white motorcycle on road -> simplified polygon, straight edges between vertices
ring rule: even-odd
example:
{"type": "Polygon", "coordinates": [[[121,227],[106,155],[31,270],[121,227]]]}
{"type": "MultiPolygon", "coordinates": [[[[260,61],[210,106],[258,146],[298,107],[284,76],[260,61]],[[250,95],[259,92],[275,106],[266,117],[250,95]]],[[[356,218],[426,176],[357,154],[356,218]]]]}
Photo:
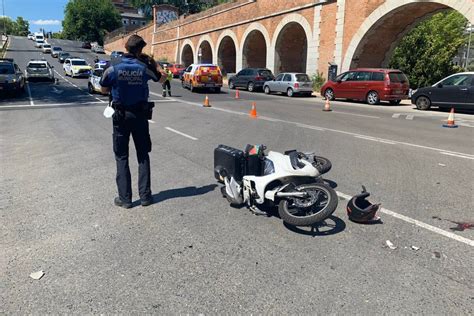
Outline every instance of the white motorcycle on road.
{"type": "Polygon", "coordinates": [[[323,181],[321,175],[329,171],[331,167],[330,161],[326,158],[294,151],[289,151],[284,154],[271,151],[265,155],[266,146],[260,145],[253,146],[248,145],[245,151],[223,145],[219,145],[214,152],[214,170],[216,179],[224,184],[221,191],[231,204],[240,205],[245,203],[255,214],[265,214],[258,206],[267,207],[278,204],[279,215],[284,222],[296,226],[310,226],[327,218],[336,210],[338,202],[337,193],[323,181]]]}

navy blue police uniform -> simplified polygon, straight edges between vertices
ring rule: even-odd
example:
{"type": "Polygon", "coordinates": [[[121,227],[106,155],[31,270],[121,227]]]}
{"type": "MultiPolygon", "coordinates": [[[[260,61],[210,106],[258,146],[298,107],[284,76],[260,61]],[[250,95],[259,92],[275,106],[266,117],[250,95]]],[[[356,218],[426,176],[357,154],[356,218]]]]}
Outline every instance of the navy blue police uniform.
{"type": "Polygon", "coordinates": [[[131,178],[129,166],[129,140],[131,134],[135,145],[139,168],[138,183],[139,194],[143,205],[144,201],[151,201],[152,197],[150,179],[151,174],[149,154],[152,148],[148,121],[151,105],[148,101],[149,92],[148,83],[149,79],[158,82],[161,76],[159,72],[138,59],[134,55],[126,54],[119,63],[109,66],[104,72],[100,82],[101,86],[111,88],[112,105],[115,110],[113,117],[113,147],[117,168],[116,182],[121,203],[131,206],[132,197],[131,178]]]}

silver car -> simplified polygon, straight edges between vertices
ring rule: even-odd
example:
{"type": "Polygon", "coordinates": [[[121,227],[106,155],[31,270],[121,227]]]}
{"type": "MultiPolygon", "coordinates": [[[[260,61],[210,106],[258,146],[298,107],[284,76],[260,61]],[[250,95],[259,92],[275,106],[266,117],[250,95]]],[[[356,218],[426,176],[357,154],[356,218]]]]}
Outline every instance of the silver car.
{"type": "Polygon", "coordinates": [[[31,60],[28,64],[25,71],[25,76],[27,80],[38,79],[46,79],[54,82],[55,78],[53,68],[46,60],[31,60]]]}
{"type": "Polygon", "coordinates": [[[296,94],[311,96],[313,91],[313,85],[312,81],[307,74],[301,73],[280,73],[274,80],[265,82],[263,88],[265,93],[268,94],[276,92],[283,93],[290,97],[294,96],[296,94]]]}

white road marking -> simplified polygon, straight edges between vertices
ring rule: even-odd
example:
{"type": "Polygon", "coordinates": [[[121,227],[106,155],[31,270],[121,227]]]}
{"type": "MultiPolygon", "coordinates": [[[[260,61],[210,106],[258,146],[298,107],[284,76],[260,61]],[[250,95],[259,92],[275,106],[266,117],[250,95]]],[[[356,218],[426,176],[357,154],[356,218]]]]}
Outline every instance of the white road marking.
{"type": "Polygon", "coordinates": [[[166,127],[164,128],[170,131],[180,135],[188,138],[195,141],[198,140],[198,139],[194,137],[189,135],[176,130],[169,127],[166,127]]]}
{"type": "MultiPolygon", "coordinates": [[[[394,144],[423,149],[428,150],[453,154],[458,155],[463,157],[460,158],[465,158],[474,159],[474,155],[459,152],[451,151],[433,147],[420,145],[411,143],[380,138],[376,138],[380,143],[394,144]]],[[[375,137],[370,136],[346,131],[328,128],[318,126],[307,125],[306,129],[311,126],[311,129],[328,131],[341,134],[368,138],[375,139],[375,137]]],[[[211,109],[217,110],[234,114],[241,115],[246,115],[248,113],[229,110],[217,107],[212,107],[211,109]]],[[[202,107],[202,105],[198,103],[181,100],[173,99],[179,103],[187,104],[202,107]]],[[[270,119],[289,124],[293,124],[297,126],[302,124],[301,123],[292,121],[282,120],[274,118],[270,118],[270,119]]],[[[158,94],[150,92],[151,94],[158,95],[158,94]]]]}
{"type": "Polygon", "coordinates": [[[3,109],[27,108],[36,107],[34,108],[41,107],[45,107],[66,106],[76,106],[80,105],[99,104],[103,102],[93,101],[91,102],[86,102],[78,103],[74,102],[64,103],[54,103],[34,104],[24,104],[14,105],[4,106],[0,106],[0,111],[3,109]]]}
{"type": "Polygon", "coordinates": [[[413,120],[414,116],[414,115],[411,114],[406,116],[406,120],[413,120]]]}
{"type": "Polygon", "coordinates": [[[356,116],[361,117],[371,118],[376,119],[380,119],[380,117],[376,116],[368,115],[358,114],[345,112],[335,111],[333,109],[332,113],[348,115],[356,116]]]}
{"type": "Polygon", "coordinates": [[[396,143],[389,141],[388,141],[381,139],[372,137],[362,136],[353,136],[360,139],[361,139],[373,141],[382,143],[394,145],[396,143]]]}
{"type": "Polygon", "coordinates": [[[474,157],[469,155],[470,156],[455,154],[456,153],[446,152],[440,152],[441,154],[446,155],[453,156],[455,157],[467,159],[474,160],[474,157]]]}
{"type": "Polygon", "coordinates": [[[399,118],[400,117],[400,113],[396,113],[392,115],[392,118],[399,118]]]}
{"type": "Polygon", "coordinates": [[[152,120],[148,120],[149,123],[151,123],[155,124],[156,122],[152,120]]]}
{"type": "Polygon", "coordinates": [[[324,131],[324,128],[321,128],[309,125],[297,123],[296,126],[298,127],[305,128],[313,130],[324,131]]]}
{"type": "MultiPolygon", "coordinates": [[[[470,246],[474,246],[474,240],[469,239],[450,232],[444,230],[434,226],[430,225],[418,220],[409,217],[381,207],[380,212],[391,216],[409,223],[420,227],[443,236],[447,237],[456,241],[464,243],[470,246]]],[[[338,191],[336,191],[339,196],[347,200],[349,200],[353,197],[338,191]]]]}
{"type": "Polygon", "coordinates": [[[35,105],[33,100],[30,87],[28,83],[26,84],[27,88],[28,96],[29,96],[30,106],[34,106],[35,105]]]}

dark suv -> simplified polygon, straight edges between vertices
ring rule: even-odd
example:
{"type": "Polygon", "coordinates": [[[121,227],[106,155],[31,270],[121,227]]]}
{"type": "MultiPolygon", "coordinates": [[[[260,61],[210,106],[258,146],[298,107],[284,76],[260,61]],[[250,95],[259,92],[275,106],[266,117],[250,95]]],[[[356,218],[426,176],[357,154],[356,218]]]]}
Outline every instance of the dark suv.
{"type": "Polygon", "coordinates": [[[7,92],[15,92],[17,95],[23,92],[25,88],[25,79],[23,73],[13,59],[0,59],[0,93],[7,92]]]}
{"type": "Polygon", "coordinates": [[[249,91],[252,92],[258,89],[263,89],[263,86],[266,81],[270,81],[275,78],[271,71],[265,68],[247,68],[240,70],[236,75],[229,78],[228,83],[230,89],[234,89],[238,87],[245,88],[249,91]]]}

